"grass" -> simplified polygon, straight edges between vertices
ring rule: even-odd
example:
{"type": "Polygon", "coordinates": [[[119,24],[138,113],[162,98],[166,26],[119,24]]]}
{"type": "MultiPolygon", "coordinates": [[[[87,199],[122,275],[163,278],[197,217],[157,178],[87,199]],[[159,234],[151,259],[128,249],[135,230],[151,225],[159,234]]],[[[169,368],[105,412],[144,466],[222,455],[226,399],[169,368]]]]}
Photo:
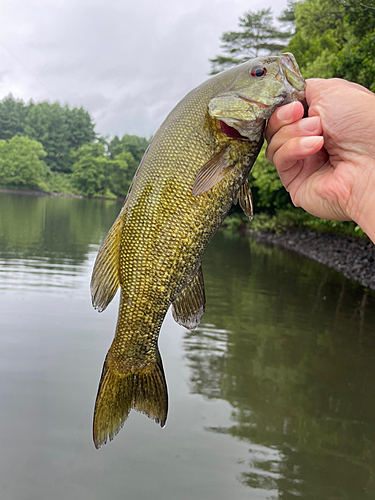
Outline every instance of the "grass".
{"type": "Polygon", "coordinates": [[[343,221],[331,221],[317,218],[311,215],[299,208],[289,206],[285,209],[281,209],[272,215],[265,213],[256,213],[252,222],[249,222],[243,214],[235,212],[228,216],[224,222],[223,229],[226,232],[237,232],[245,227],[251,231],[270,231],[280,235],[287,230],[293,228],[302,228],[320,232],[324,232],[361,237],[366,237],[366,235],[362,230],[355,222],[343,221]]]}

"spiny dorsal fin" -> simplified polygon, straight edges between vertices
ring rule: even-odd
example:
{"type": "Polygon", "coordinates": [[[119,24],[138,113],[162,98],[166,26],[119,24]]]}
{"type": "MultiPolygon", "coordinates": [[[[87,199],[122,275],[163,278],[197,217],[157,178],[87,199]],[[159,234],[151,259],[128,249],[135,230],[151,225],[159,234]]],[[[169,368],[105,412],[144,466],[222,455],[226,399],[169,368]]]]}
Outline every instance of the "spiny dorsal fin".
{"type": "Polygon", "coordinates": [[[205,164],[200,170],[197,175],[193,185],[192,192],[193,196],[195,196],[203,194],[212,188],[222,180],[226,174],[230,171],[231,167],[225,155],[227,148],[225,148],[218,153],[205,164]]]}
{"type": "Polygon", "coordinates": [[[94,266],[90,287],[93,306],[100,312],[105,309],[114,297],[119,286],[118,268],[119,264],[120,242],[123,217],[121,212],[112,226],[99,250],[94,266]]]}
{"type": "Polygon", "coordinates": [[[203,275],[201,265],[195,276],[175,300],[172,305],[172,314],[175,321],[179,324],[187,328],[192,329],[196,328],[199,324],[205,308],[205,297],[203,275]]]}
{"type": "Polygon", "coordinates": [[[250,186],[247,179],[246,180],[242,185],[239,192],[238,197],[239,203],[245,214],[249,219],[251,221],[253,218],[253,202],[251,190],[250,186]]]}

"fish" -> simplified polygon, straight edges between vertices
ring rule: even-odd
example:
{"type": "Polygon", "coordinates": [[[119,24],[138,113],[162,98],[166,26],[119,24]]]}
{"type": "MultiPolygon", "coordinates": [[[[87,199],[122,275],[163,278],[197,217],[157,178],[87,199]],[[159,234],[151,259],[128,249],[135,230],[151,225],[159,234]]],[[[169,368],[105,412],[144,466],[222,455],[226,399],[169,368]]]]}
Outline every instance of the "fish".
{"type": "Polygon", "coordinates": [[[175,322],[189,329],[197,327],[204,312],[206,301],[201,263],[204,250],[234,203],[238,203],[250,220],[253,216],[253,205],[248,176],[263,143],[266,122],[276,108],[294,101],[305,102],[305,83],[293,54],[285,54],[253,59],[212,77],[187,94],[170,113],[155,134],[139,166],[120,212],[99,250],[93,269],[91,284],[92,305],[102,313],[120,288],[119,309],[115,335],[104,362],[94,409],[93,438],[95,447],[99,448],[119,432],[132,409],[145,414],[163,427],[166,423],[168,408],[168,391],[158,341],[161,326],[170,305],[175,322]]]}

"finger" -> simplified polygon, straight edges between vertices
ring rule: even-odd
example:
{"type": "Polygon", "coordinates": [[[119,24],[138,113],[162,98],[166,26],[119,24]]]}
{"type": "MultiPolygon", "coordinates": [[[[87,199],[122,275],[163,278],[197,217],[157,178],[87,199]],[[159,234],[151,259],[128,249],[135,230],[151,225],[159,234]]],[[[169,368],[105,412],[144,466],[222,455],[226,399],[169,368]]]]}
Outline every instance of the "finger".
{"type": "Polygon", "coordinates": [[[288,191],[290,192],[293,202],[299,206],[300,206],[299,199],[303,191],[299,188],[303,185],[311,184],[312,179],[315,179],[320,176],[326,171],[332,169],[332,168],[327,161],[327,154],[322,150],[320,150],[316,153],[303,160],[298,160],[295,165],[283,174],[281,174],[283,178],[283,183],[288,191]],[[297,193],[299,193],[299,197],[297,197],[297,193]]]}
{"type": "Polygon", "coordinates": [[[304,109],[302,103],[298,102],[294,102],[287,105],[277,108],[268,121],[266,129],[265,136],[268,143],[275,133],[283,126],[287,125],[296,121],[302,118],[304,114],[304,109]]]}
{"type": "Polygon", "coordinates": [[[273,157],[276,151],[286,142],[294,137],[315,136],[322,134],[322,130],[321,121],[319,116],[315,116],[302,119],[290,125],[283,126],[272,138],[266,149],[266,158],[273,164],[273,157]]]}
{"type": "Polygon", "coordinates": [[[308,137],[301,137],[293,138],[284,143],[275,153],[273,157],[273,162],[277,169],[280,176],[294,166],[298,160],[302,160],[317,153],[323,146],[324,140],[322,136],[312,136],[308,137]]]}

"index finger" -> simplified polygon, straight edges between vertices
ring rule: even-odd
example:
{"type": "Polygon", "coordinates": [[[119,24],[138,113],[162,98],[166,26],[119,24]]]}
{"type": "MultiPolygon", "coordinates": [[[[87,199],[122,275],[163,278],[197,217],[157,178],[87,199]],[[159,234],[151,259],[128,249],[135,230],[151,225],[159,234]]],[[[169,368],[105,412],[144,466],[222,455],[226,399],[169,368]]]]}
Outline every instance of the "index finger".
{"type": "Polygon", "coordinates": [[[304,110],[303,106],[301,102],[293,102],[286,105],[277,108],[268,121],[265,133],[265,137],[268,143],[269,143],[273,136],[280,128],[284,126],[295,122],[301,119],[304,115],[304,110]]]}

